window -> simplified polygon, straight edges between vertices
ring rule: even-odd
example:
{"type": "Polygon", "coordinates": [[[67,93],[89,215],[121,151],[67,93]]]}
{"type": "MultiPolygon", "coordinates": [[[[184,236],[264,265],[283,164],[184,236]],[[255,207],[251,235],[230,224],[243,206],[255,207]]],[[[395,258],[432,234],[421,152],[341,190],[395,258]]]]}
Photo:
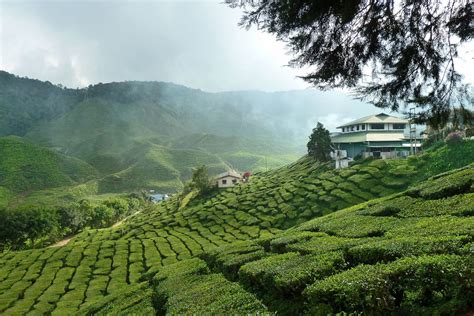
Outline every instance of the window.
{"type": "Polygon", "coordinates": [[[370,124],[370,128],[373,129],[383,130],[384,128],[384,124],[379,124],[381,123],[377,124],[378,123],[374,124],[370,124]]]}
{"type": "Polygon", "coordinates": [[[359,131],[360,127],[361,126],[357,125],[357,131],[359,131]]]}
{"type": "Polygon", "coordinates": [[[399,123],[397,124],[393,124],[393,129],[395,129],[400,130],[405,129],[406,125],[407,124],[403,124],[399,123]]]}
{"type": "Polygon", "coordinates": [[[234,178],[232,181],[233,184],[236,184],[237,182],[236,178],[235,180],[234,178]]]}
{"type": "Polygon", "coordinates": [[[345,128],[343,126],[342,131],[343,132],[345,132],[345,128]]]}
{"type": "Polygon", "coordinates": [[[351,131],[354,131],[354,126],[351,126],[351,131]]]}
{"type": "Polygon", "coordinates": [[[227,180],[223,179],[222,182],[223,185],[227,184],[227,180]]]}
{"type": "Polygon", "coordinates": [[[362,130],[365,130],[366,127],[365,124],[362,124],[362,130]]]}

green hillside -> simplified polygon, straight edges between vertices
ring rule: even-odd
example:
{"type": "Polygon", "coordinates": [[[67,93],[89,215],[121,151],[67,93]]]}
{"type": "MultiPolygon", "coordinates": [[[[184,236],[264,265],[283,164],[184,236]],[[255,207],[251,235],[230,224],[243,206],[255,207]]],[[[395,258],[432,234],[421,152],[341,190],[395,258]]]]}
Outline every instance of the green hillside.
{"type": "Polygon", "coordinates": [[[80,90],[67,89],[63,89],[50,83],[28,78],[21,78],[9,73],[0,70],[0,136],[16,135],[23,136],[32,128],[37,125],[51,120],[72,109],[76,103],[80,100],[81,96],[80,90]]]}
{"type": "Polygon", "coordinates": [[[216,174],[232,167],[244,170],[262,170],[269,167],[278,167],[295,160],[299,151],[290,138],[278,137],[257,119],[243,119],[244,112],[236,104],[228,104],[224,101],[217,101],[214,95],[171,84],[138,82],[122,83],[100,84],[83,91],[84,99],[77,103],[73,109],[59,117],[30,129],[27,136],[30,140],[68,155],[77,157],[87,162],[96,168],[104,179],[100,181],[100,192],[123,192],[146,188],[158,190],[162,192],[175,192],[183,187],[183,182],[189,178],[191,168],[201,164],[208,164],[212,173],[216,174]]]}
{"type": "Polygon", "coordinates": [[[333,104],[336,110],[353,101],[341,95],[314,91],[295,91],[272,93],[249,91],[210,93],[170,83],[158,82],[125,82],[101,83],[80,89],[69,89],[62,86],[27,78],[22,78],[6,72],[0,72],[0,136],[18,135],[36,144],[82,160],[94,167],[99,173],[99,193],[130,192],[139,189],[154,189],[163,193],[178,192],[189,177],[191,168],[204,163],[209,163],[211,172],[218,173],[230,167],[243,171],[265,171],[293,162],[303,154],[307,135],[319,116],[328,115],[326,108],[316,105],[333,104]],[[176,156],[177,151],[181,159],[168,159],[176,156]]]}
{"type": "Polygon", "coordinates": [[[2,200],[2,196],[8,196],[7,190],[12,194],[16,194],[25,193],[42,189],[53,188],[72,185],[94,179],[97,175],[95,169],[88,164],[76,158],[69,157],[41,147],[19,137],[11,136],[9,137],[0,137],[0,186],[2,194],[0,194],[0,200],[2,200]]]}
{"type": "Polygon", "coordinates": [[[438,176],[413,187],[404,193],[365,203],[315,219],[273,236],[226,246],[206,253],[198,259],[188,260],[160,269],[151,279],[159,307],[168,314],[181,314],[258,313],[266,312],[289,315],[306,313],[319,315],[343,312],[371,314],[405,314],[414,315],[453,314],[468,308],[474,299],[474,267],[472,263],[472,250],[474,234],[474,165],[438,176]],[[220,285],[216,287],[216,279],[220,285]]]}
{"type": "Polygon", "coordinates": [[[183,182],[191,177],[193,167],[202,164],[206,164],[213,175],[224,171],[229,167],[217,156],[200,150],[182,149],[173,149],[153,144],[147,146],[142,146],[142,151],[133,153],[135,158],[128,168],[121,171],[107,176],[99,181],[99,192],[117,192],[134,190],[138,190],[144,188],[152,188],[161,192],[175,192],[183,188],[183,182]]]}
{"type": "MultiPolygon", "coordinates": [[[[435,307],[445,311],[462,310],[472,299],[472,265],[465,264],[473,238],[472,205],[474,165],[438,176],[410,187],[413,183],[430,175],[431,163],[451,157],[453,149],[442,148],[407,160],[367,161],[347,169],[332,170],[307,158],[289,166],[254,176],[250,183],[217,193],[206,198],[195,198],[185,207],[180,208],[175,198],[134,216],[116,228],[83,231],[65,246],[61,247],[2,253],[0,257],[0,313],[8,315],[50,313],[54,315],[75,314],[155,314],[213,314],[231,313],[242,314],[265,312],[285,314],[348,311],[367,311],[377,314],[398,310],[410,314],[430,313],[435,307]],[[354,284],[341,288],[339,284],[354,284]]],[[[465,146],[458,150],[471,150],[455,166],[472,162],[472,147],[465,146]]]]}

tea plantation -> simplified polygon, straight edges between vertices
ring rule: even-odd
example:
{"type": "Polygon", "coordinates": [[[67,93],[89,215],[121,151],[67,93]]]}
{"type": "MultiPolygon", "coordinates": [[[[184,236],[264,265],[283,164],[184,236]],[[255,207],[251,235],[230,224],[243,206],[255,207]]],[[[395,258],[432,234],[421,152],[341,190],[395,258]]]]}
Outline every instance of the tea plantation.
{"type": "Polygon", "coordinates": [[[194,198],[186,205],[175,198],[157,205],[155,209],[137,214],[121,225],[110,229],[88,230],[78,235],[67,246],[5,253],[0,254],[0,314],[10,315],[129,314],[238,314],[273,313],[285,314],[353,312],[376,314],[398,311],[413,314],[464,310],[473,299],[474,274],[472,260],[474,225],[474,164],[408,187],[426,175],[426,158],[387,161],[377,160],[364,162],[344,170],[332,170],[307,158],[277,170],[257,175],[248,183],[201,198],[194,198]]]}

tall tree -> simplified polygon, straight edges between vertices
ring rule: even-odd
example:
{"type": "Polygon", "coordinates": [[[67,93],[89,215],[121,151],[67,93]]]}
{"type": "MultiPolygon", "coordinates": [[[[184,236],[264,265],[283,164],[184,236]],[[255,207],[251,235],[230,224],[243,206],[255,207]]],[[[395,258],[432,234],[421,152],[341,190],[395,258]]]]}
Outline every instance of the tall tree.
{"type": "Polygon", "coordinates": [[[199,194],[205,194],[211,191],[213,187],[212,182],[209,176],[207,168],[205,165],[203,165],[193,170],[193,172],[191,182],[191,187],[199,192],[199,194]]]}
{"type": "Polygon", "coordinates": [[[328,130],[324,128],[323,124],[318,122],[316,128],[312,129],[312,133],[309,137],[309,140],[307,144],[308,154],[313,157],[320,161],[325,162],[330,160],[331,144],[330,134],[328,130]]]}
{"type": "Polygon", "coordinates": [[[399,111],[408,106],[418,108],[420,122],[436,117],[449,116],[449,107],[464,107],[473,105],[472,88],[462,83],[461,77],[455,68],[458,46],[474,38],[474,3],[470,0],[318,0],[225,0],[230,6],[244,8],[244,15],[240,24],[246,27],[254,25],[274,35],[280,40],[286,41],[296,56],[289,64],[297,67],[310,66],[312,70],[302,78],[319,88],[347,87],[354,88],[358,96],[379,107],[399,111]]]}

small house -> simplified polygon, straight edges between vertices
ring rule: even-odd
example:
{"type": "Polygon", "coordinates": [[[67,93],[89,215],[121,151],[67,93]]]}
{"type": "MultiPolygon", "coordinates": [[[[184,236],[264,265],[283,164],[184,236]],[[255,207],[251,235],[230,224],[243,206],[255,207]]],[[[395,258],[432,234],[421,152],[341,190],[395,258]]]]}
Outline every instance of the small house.
{"type": "Polygon", "coordinates": [[[243,178],[239,173],[233,170],[232,170],[219,174],[216,178],[216,184],[218,188],[227,188],[235,186],[237,184],[242,182],[243,178]]]}

